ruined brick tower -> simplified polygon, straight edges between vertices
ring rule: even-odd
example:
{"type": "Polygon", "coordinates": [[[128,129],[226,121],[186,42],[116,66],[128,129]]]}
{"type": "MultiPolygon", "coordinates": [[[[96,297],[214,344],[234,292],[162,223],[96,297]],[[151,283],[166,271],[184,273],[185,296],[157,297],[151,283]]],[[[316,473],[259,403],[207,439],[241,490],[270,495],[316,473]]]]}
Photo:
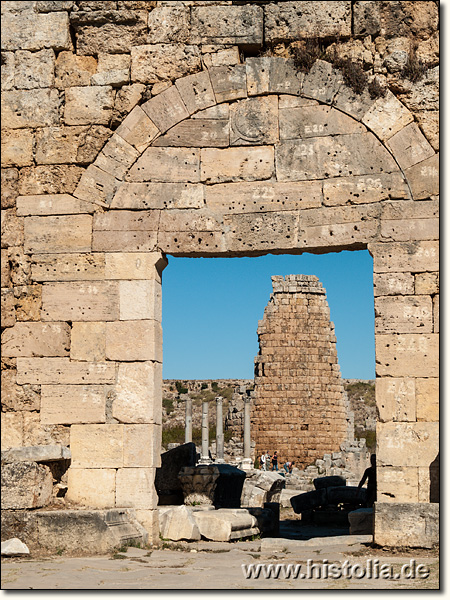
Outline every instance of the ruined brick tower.
{"type": "Polygon", "coordinates": [[[344,391],[338,363],[334,327],[330,320],[325,290],[316,276],[305,275],[272,276],[273,292],[258,327],[260,349],[255,361],[255,388],[252,415],[252,436],[256,443],[256,455],[260,456],[263,451],[268,450],[272,453],[277,450],[281,461],[294,460],[298,468],[303,468],[329,452],[337,451],[346,438],[347,420],[344,398],[344,391]]]}

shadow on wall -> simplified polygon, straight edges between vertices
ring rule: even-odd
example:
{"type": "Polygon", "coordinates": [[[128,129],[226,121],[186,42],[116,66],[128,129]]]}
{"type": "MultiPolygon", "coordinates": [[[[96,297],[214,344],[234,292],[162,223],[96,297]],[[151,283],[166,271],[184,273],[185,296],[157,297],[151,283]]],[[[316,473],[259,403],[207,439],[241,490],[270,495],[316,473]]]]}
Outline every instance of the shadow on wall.
{"type": "Polygon", "coordinates": [[[429,467],[430,491],[430,503],[439,503],[439,498],[440,476],[440,465],[439,452],[436,457],[432,462],[429,467]]]}

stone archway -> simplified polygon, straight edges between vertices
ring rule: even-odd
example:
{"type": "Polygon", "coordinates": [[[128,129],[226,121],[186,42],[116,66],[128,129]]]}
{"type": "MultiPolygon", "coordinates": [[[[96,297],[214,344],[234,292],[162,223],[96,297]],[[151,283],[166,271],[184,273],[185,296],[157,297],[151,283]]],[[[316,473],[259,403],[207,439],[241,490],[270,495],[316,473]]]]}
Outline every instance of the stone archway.
{"type": "Polygon", "coordinates": [[[55,421],[54,408],[65,384],[89,385],[91,398],[99,397],[100,412],[85,417],[75,406],[71,429],[72,463],[69,488],[72,499],[95,506],[99,481],[107,491],[103,506],[132,506],[149,531],[157,538],[156,499],[152,477],[158,464],[161,427],[161,275],[166,253],[181,256],[248,256],[269,253],[322,252],[368,248],[374,259],[374,276],[377,378],[379,490],[383,506],[376,519],[376,542],[385,543],[396,535],[384,529],[393,503],[407,503],[411,512],[420,502],[424,522],[435,514],[429,502],[429,468],[438,451],[436,402],[438,369],[437,304],[430,275],[438,271],[437,173],[438,158],[407,110],[389,91],[384,98],[373,99],[366,93],[356,97],[329,63],[318,61],[307,76],[297,74],[286,59],[263,57],[232,67],[215,67],[183,78],[129,114],[82,177],[71,201],[71,217],[63,206],[52,204],[43,209],[24,198],[18,210],[25,218],[25,247],[33,256],[34,280],[43,282],[43,312],[45,321],[70,324],[70,359],[17,359],[18,381],[57,387],[44,402],[41,418],[55,421]],[[57,244],[60,253],[58,262],[47,252],[57,244]]]}

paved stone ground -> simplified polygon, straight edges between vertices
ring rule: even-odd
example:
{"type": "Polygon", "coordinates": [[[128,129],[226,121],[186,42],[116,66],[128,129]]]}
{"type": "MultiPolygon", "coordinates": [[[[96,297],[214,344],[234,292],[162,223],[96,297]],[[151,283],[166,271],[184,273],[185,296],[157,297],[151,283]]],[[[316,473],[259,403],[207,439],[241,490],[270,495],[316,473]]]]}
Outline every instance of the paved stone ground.
{"type": "Polygon", "coordinates": [[[82,557],[52,557],[44,559],[3,559],[2,564],[2,590],[87,590],[130,590],[141,589],[164,590],[194,589],[237,590],[354,589],[412,589],[439,589],[439,565],[437,552],[424,550],[406,551],[385,551],[371,547],[366,536],[332,535],[310,538],[305,528],[304,539],[265,538],[261,540],[231,543],[207,542],[185,543],[163,543],[159,549],[129,547],[108,556],[82,557]],[[422,564],[430,571],[430,577],[409,579],[357,578],[368,559],[372,559],[372,566],[389,565],[395,575],[403,565],[422,564]],[[298,578],[282,576],[266,578],[261,574],[258,578],[246,578],[242,565],[302,565],[298,578]],[[351,578],[345,576],[324,578],[325,564],[343,567],[348,564],[348,572],[352,574],[351,565],[360,565],[351,578]],[[311,570],[314,577],[308,578],[308,561],[320,566],[322,575],[318,576],[318,566],[311,570]]]}

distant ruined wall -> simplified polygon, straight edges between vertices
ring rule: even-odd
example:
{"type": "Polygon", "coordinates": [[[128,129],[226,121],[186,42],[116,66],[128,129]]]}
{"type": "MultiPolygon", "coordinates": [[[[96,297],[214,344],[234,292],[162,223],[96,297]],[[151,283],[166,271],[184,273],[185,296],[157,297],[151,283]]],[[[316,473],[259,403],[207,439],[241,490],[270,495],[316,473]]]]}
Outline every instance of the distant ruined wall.
{"type": "MultiPolygon", "coordinates": [[[[167,256],[221,257],[368,249],[374,260],[378,484],[382,504],[425,505],[424,514],[430,514],[430,499],[436,499],[435,476],[438,472],[439,190],[439,3],[434,1],[282,1],[67,1],[2,1],[2,271],[2,447],[59,444],[70,447],[72,460],[68,475],[68,498],[92,508],[131,507],[155,540],[159,539],[154,478],[160,455],[162,390],[161,276],[167,256]],[[362,66],[371,86],[357,92],[350,86],[354,60],[362,66]]],[[[389,544],[392,526],[386,511],[375,518],[376,541],[389,544]]]]}
{"type": "Polygon", "coordinates": [[[284,278],[280,276],[272,276],[273,292],[258,327],[260,351],[255,360],[255,387],[252,411],[252,427],[258,455],[267,450],[272,454],[276,450],[282,462],[289,460],[295,461],[297,467],[302,469],[310,465],[327,453],[338,452],[348,436],[346,400],[337,357],[336,340],[324,288],[315,275],[289,275],[284,278]]]}

